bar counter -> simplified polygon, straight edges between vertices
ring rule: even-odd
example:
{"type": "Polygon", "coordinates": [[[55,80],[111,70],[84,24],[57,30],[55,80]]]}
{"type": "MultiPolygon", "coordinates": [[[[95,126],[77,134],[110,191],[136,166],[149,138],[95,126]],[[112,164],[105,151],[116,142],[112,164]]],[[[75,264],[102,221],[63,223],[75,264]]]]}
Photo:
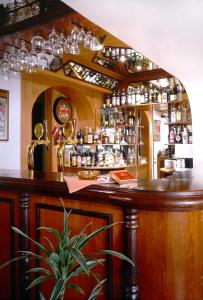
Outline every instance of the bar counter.
{"type": "MultiPolygon", "coordinates": [[[[60,173],[43,173],[35,172],[31,174],[25,171],[0,170],[0,217],[1,223],[0,230],[2,239],[1,243],[0,264],[14,256],[18,250],[33,250],[33,246],[23,239],[17,237],[10,228],[13,224],[34,238],[41,241],[42,237],[36,234],[35,228],[39,226],[45,226],[61,228],[62,217],[63,213],[59,198],[63,197],[66,207],[72,211],[70,219],[73,233],[79,231],[87,222],[92,221],[91,229],[118,221],[124,222],[117,225],[97,239],[94,245],[90,245],[90,249],[99,248],[108,248],[123,252],[135,262],[135,268],[116,259],[107,258],[104,270],[100,271],[103,277],[107,276],[108,280],[103,295],[99,299],[106,299],[173,300],[201,300],[203,296],[202,286],[203,264],[203,241],[202,237],[203,225],[203,183],[201,171],[196,170],[178,173],[168,178],[149,181],[138,181],[138,187],[131,189],[123,188],[117,184],[99,185],[92,185],[75,193],[69,194],[67,186],[60,173]]],[[[0,292],[0,299],[37,299],[34,292],[29,293],[24,290],[29,282],[29,275],[24,273],[30,266],[29,260],[24,260],[20,266],[16,263],[0,272],[1,283],[0,292]]],[[[87,299],[70,292],[66,299],[87,299]]],[[[84,284],[89,293],[95,284],[86,280],[84,284]]],[[[47,296],[50,292],[45,283],[41,289],[47,296]]]]}

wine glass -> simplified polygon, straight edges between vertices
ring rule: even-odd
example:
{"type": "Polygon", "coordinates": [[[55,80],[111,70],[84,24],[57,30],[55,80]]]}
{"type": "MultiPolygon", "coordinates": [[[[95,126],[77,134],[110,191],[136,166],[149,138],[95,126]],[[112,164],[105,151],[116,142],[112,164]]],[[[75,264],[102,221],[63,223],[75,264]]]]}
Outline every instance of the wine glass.
{"type": "Polygon", "coordinates": [[[31,40],[32,48],[36,50],[35,51],[39,53],[40,52],[44,49],[45,45],[45,41],[43,37],[41,37],[38,33],[35,37],[34,35],[33,38],[31,40]]]}
{"type": "Polygon", "coordinates": [[[49,40],[52,44],[53,45],[56,43],[59,38],[58,33],[57,35],[56,30],[57,29],[53,28],[51,34],[50,33],[48,40],[49,38],[49,40]]]}
{"type": "Polygon", "coordinates": [[[8,57],[8,53],[4,53],[3,59],[1,61],[1,72],[3,76],[4,81],[5,80],[8,80],[9,76],[10,67],[8,57]]]}
{"type": "Polygon", "coordinates": [[[53,56],[58,57],[62,57],[63,55],[63,48],[60,42],[59,43],[59,39],[53,46],[53,48],[52,52],[53,56]]]}
{"type": "Polygon", "coordinates": [[[85,37],[86,39],[86,34],[83,27],[82,29],[81,27],[81,29],[77,37],[78,44],[82,45],[84,42],[85,37]]]}
{"type": "Polygon", "coordinates": [[[77,27],[75,26],[74,26],[71,32],[71,38],[73,42],[76,42],[78,37],[79,31],[77,27]]]}
{"type": "Polygon", "coordinates": [[[20,67],[21,71],[26,70],[28,65],[27,66],[29,55],[29,53],[25,45],[25,41],[23,39],[21,43],[21,48],[19,49],[17,53],[19,62],[20,63],[20,67]]]}
{"type": "Polygon", "coordinates": [[[90,42],[90,50],[94,51],[98,51],[102,49],[102,45],[101,45],[96,37],[97,36],[93,36],[90,42]]]}
{"type": "Polygon", "coordinates": [[[39,63],[38,60],[38,55],[34,48],[32,48],[32,49],[29,56],[28,60],[28,64],[29,72],[31,72],[37,69],[39,63]]]}
{"type": "Polygon", "coordinates": [[[67,54],[71,52],[71,45],[72,47],[71,36],[69,35],[68,34],[66,42],[64,46],[64,53],[68,53],[67,54]]]}
{"type": "Polygon", "coordinates": [[[90,48],[90,46],[92,41],[93,35],[92,37],[92,32],[90,31],[88,31],[86,36],[84,40],[84,47],[86,48],[90,48]]]}
{"type": "Polygon", "coordinates": [[[70,53],[74,55],[79,55],[80,54],[80,50],[78,45],[76,41],[72,42],[70,49],[70,53]]]}
{"type": "Polygon", "coordinates": [[[45,51],[44,49],[40,55],[38,64],[40,69],[44,70],[48,70],[49,68],[49,62],[45,52],[45,51]]]}

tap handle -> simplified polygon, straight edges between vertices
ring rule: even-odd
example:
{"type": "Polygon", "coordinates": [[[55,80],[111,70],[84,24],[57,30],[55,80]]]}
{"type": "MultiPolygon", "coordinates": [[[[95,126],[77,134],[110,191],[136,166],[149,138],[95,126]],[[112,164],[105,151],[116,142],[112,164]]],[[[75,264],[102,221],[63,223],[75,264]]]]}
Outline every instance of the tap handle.
{"type": "Polygon", "coordinates": [[[44,136],[46,140],[48,137],[48,122],[49,121],[45,120],[43,122],[44,132],[44,136]]]}

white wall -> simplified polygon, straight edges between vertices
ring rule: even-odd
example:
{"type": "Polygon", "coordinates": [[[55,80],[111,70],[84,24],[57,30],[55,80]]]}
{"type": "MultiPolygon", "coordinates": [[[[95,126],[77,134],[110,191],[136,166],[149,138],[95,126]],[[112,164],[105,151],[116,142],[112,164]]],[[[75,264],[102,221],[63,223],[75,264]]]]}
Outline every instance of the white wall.
{"type": "Polygon", "coordinates": [[[94,22],[122,40],[132,47],[139,51],[154,62],[167,71],[180,79],[186,88],[190,100],[193,120],[194,161],[195,165],[203,164],[203,138],[200,134],[200,130],[202,126],[203,96],[203,21],[202,13],[203,11],[203,0],[144,0],[140,1],[130,0],[103,0],[99,2],[91,0],[62,0],[67,4],[94,22]]]}
{"type": "Polygon", "coordinates": [[[12,78],[7,81],[3,80],[0,76],[0,89],[9,90],[9,141],[0,141],[0,169],[20,169],[20,112],[21,108],[20,103],[21,96],[20,91],[20,80],[17,78],[12,78]]]}

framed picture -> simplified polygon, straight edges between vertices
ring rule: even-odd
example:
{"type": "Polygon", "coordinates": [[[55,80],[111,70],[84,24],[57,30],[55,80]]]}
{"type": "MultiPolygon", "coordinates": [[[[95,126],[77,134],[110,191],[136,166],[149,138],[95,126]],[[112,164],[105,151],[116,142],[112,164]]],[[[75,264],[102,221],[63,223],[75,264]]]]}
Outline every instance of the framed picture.
{"type": "Polygon", "coordinates": [[[63,124],[72,119],[72,107],[70,103],[68,98],[66,97],[59,97],[55,100],[53,108],[53,113],[56,120],[59,124],[63,124]]]}
{"type": "Polygon", "coordinates": [[[9,133],[9,92],[5,90],[0,90],[0,141],[8,141],[9,137],[8,135],[9,133]]]}
{"type": "Polygon", "coordinates": [[[154,120],[154,141],[160,141],[160,120],[154,120]]]}

